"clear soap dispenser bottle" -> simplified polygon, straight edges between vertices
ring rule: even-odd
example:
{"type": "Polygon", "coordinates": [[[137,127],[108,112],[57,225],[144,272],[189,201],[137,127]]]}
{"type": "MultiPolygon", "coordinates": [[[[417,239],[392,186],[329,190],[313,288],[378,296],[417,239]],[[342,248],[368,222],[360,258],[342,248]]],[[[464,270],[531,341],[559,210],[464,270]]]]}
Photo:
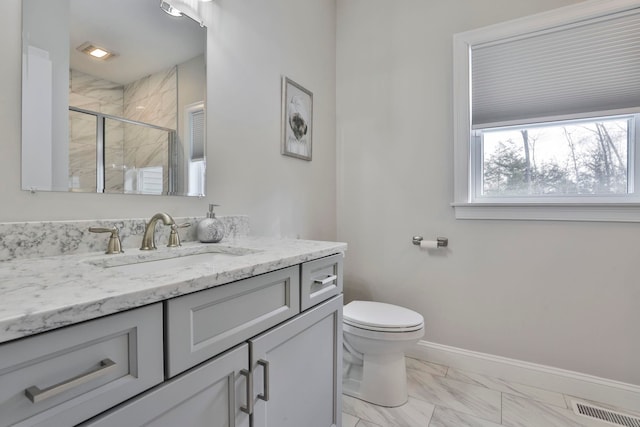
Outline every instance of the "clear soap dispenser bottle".
{"type": "Polygon", "coordinates": [[[205,243],[216,243],[221,241],[225,233],[225,228],[223,223],[215,215],[213,208],[220,205],[209,204],[209,211],[206,218],[205,218],[198,223],[197,230],[197,237],[200,242],[205,243]]]}

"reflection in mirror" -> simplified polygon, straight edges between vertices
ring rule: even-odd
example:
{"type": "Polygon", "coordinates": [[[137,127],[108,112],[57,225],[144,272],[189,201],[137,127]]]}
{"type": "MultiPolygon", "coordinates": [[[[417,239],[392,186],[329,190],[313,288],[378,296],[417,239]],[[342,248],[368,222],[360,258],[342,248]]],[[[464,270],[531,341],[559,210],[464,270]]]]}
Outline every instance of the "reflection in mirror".
{"type": "Polygon", "coordinates": [[[23,0],[23,87],[22,188],[26,190],[179,195],[204,195],[205,168],[205,64],[206,28],[186,16],[174,17],[164,12],[157,0],[23,0]]]}

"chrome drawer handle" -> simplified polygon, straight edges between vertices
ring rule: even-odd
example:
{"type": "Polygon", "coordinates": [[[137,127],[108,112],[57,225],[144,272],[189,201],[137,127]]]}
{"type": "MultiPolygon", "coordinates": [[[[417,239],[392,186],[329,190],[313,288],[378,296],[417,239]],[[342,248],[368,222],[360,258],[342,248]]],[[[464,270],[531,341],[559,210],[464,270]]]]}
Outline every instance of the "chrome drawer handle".
{"type": "Polygon", "coordinates": [[[323,279],[315,279],[314,282],[315,283],[323,285],[323,286],[332,282],[336,280],[339,277],[336,275],[330,275],[323,279]]]}
{"type": "Polygon", "coordinates": [[[260,400],[269,401],[269,362],[263,359],[261,359],[256,362],[263,367],[263,393],[257,396],[260,400]]]}
{"type": "Polygon", "coordinates": [[[250,372],[245,369],[240,370],[240,375],[245,376],[247,384],[246,391],[246,398],[247,402],[246,406],[241,406],[240,409],[243,412],[250,415],[253,413],[253,399],[252,395],[253,391],[253,378],[250,372]]]}
{"type": "Polygon", "coordinates": [[[31,386],[25,390],[25,395],[34,403],[38,403],[42,401],[55,396],[87,382],[96,379],[109,373],[116,368],[116,363],[108,358],[101,361],[99,368],[88,373],[77,376],[65,381],[42,390],[36,386],[31,386]]]}

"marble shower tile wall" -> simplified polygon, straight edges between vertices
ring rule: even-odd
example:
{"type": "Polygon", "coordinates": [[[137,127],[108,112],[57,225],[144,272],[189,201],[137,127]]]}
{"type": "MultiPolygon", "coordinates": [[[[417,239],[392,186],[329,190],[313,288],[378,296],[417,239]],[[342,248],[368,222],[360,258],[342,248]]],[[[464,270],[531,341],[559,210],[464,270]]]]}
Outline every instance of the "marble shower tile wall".
{"type": "Polygon", "coordinates": [[[124,189],[124,131],[126,124],[115,120],[107,119],[106,124],[105,140],[104,161],[105,166],[104,175],[105,180],[104,185],[105,192],[112,193],[123,193],[124,189]]]}
{"type": "MultiPolygon", "coordinates": [[[[73,191],[96,191],[96,120],[94,116],[70,111],[70,139],[69,146],[70,158],[69,165],[70,186],[73,191]]],[[[69,102],[71,106],[111,115],[122,117],[124,113],[124,86],[119,84],[71,69],[70,73],[69,88],[69,102]]],[[[121,170],[122,161],[115,163],[110,159],[123,157],[123,146],[124,134],[122,124],[114,121],[108,121],[106,128],[108,147],[105,162],[107,167],[118,164],[121,170]]],[[[122,173],[118,175],[110,174],[116,178],[106,182],[106,188],[122,189],[123,185],[122,173]]]]}
{"type": "MultiPolygon", "coordinates": [[[[124,91],[124,116],[129,119],[134,120],[172,129],[177,129],[177,67],[171,67],[140,79],[125,86],[124,91]]],[[[161,166],[163,173],[163,192],[167,190],[169,177],[168,172],[169,150],[167,133],[141,127],[127,126],[125,130],[125,141],[124,164],[127,170],[161,166]]]]}
{"type": "MultiPolygon", "coordinates": [[[[94,220],[43,222],[0,223],[0,262],[21,258],[31,258],[105,251],[108,240],[109,233],[92,233],[88,231],[88,227],[111,227],[116,226],[119,230],[123,248],[127,250],[137,249],[141,242],[145,227],[146,219],[117,219],[113,220],[94,220]]],[[[217,216],[224,223],[226,232],[223,241],[248,236],[250,230],[249,217],[241,215],[217,216]]],[[[182,242],[197,241],[196,224],[204,217],[175,217],[176,224],[191,223],[191,227],[179,229],[182,242]]],[[[159,224],[156,229],[156,242],[163,245],[168,239],[170,228],[159,224]]]]}
{"type": "MultiPolygon", "coordinates": [[[[125,127],[126,143],[124,149],[124,166],[125,170],[133,172],[142,168],[161,168],[162,172],[162,188],[159,193],[167,192],[168,188],[169,170],[168,166],[169,162],[169,135],[166,131],[134,125],[126,124],[125,127]]],[[[139,191],[144,189],[139,185],[137,185],[132,188],[125,187],[125,190],[135,190],[139,191]]]]}
{"type": "Polygon", "coordinates": [[[113,82],[72,69],[70,72],[70,105],[108,114],[118,115],[122,115],[124,94],[124,85],[113,82]],[[95,107],[96,103],[98,106],[97,110],[95,107]],[[94,108],[85,108],[91,106],[94,108]]]}
{"type": "Polygon", "coordinates": [[[69,171],[70,187],[71,191],[96,191],[96,118],[93,116],[73,111],[69,111],[69,171]]]}

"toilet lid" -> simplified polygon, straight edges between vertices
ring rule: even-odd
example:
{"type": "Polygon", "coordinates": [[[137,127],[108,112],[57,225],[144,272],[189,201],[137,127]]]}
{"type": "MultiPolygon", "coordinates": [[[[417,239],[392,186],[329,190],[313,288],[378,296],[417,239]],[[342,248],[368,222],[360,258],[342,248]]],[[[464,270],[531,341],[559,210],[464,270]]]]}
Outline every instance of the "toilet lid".
{"type": "Polygon", "coordinates": [[[395,305],[377,302],[363,301],[353,301],[343,307],[343,322],[356,327],[372,330],[391,331],[408,331],[417,330],[423,327],[424,321],[423,316],[409,309],[395,305]]]}

